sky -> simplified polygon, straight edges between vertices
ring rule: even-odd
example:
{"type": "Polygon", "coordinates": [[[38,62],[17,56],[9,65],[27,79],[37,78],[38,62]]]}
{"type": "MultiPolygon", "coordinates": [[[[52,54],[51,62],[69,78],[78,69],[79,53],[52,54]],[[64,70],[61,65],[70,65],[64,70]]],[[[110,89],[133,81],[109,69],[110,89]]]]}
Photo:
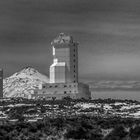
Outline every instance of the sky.
{"type": "Polygon", "coordinates": [[[140,7],[140,0],[58,0],[1,0],[0,3],[0,67],[4,69],[4,76],[7,77],[14,73],[23,69],[24,67],[29,66],[33,67],[40,72],[49,76],[49,67],[52,62],[52,49],[50,45],[51,41],[61,32],[72,35],[74,39],[80,43],[79,50],[79,75],[80,79],[88,80],[103,79],[111,79],[116,80],[120,79],[125,80],[131,79],[132,80],[140,79],[140,7]]]}

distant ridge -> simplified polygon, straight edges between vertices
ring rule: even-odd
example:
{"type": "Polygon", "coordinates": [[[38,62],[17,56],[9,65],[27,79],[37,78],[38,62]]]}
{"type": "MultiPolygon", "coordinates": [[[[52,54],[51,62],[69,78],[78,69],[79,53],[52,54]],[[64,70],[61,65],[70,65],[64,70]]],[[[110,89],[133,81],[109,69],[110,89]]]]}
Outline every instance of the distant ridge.
{"type": "Polygon", "coordinates": [[[110,90],[129,90],[127,91],[135,90],[139,90],[140,92],[140,81],[133,81],[135,80],[131,81],[113,81],[103,80],[99,80],[101,81],[96,81],[88,82],[88,83],[90,87],[90,89],[97,90],[104,90],[102,91],[107,90],[107,91],[110,90]]]}
{"type": "Polygon", "coordinates": [[[46,76],[40,73],[35,69],[31,67],[27,67],[22,70],[18,72],[17,72],[11,76],[4,79],[3,83],[4,88],[3,89],[4,93],[4,97],[26,97],[30,96],[33,90],[37,88],[38,88],[41,83],[47,83],[49,82],[49,78],[46,76]]]}

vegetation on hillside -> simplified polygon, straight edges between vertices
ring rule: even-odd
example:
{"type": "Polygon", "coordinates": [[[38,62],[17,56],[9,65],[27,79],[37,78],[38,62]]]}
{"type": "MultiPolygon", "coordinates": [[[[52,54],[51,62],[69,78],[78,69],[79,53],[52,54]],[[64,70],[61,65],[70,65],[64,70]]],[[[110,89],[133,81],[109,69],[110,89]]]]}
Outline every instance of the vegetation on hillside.
{"type": "Polygon", "coordinates": [[[73,139],[100,140],[129,140],[127,139],[132,140],[136,139],[136,140],[140,139],[140,120],[130,119],[112,118],[104,119],[106,118],[89,117],[85,116],[82,116],[78,117],[68,117],[54,118],[56,119],[50,118],[45,118],[42,120],[35,122],[31,122],[19,121],[13,124],[11,123],[7,123],[3,125],[0,125],[0,140],[56,140],[61,139],[61,140],[65,139],[65,140],[69,139],[73,139]]]}
{"type": "Polygon", "coordinates": [[[126,101],[109,99],[103,100],[100,99],[96,100],[83,100],[85,99],[77,100],[73,100],[69,98],[66,98],[60,101],[55,99],[48,101],[44,99],[35,100],[31,100],[19,98],[7,100],[0,100],[0,111],[5,113],[7,116],[7,118],[0,118],[0,140],[60,140],[58,139],[65,140],[79,139],[86,140],[140,140],[140,119],[132,118],[129,117],[125,118],[118,116],[111,116],[113,115],[106,116],[101,114],[105,114],[102,104],[110,104],[117,110],[119,107],[111,104],[119,102],[128,102],[131,104],[140,104],[136,101],[124,100],[126,101]],[[83,103],[89,103],[101,104],[99,108],[96,109],[91,107],[84,110],[86,113],[77,114],[73,112],[78,110],[75,105],[82,102],[83,103]],[[35,121],[30,121],[28,120],[33,117],[41,117],[35,121]],[[99,113],[95,113],[89,115],[87,112],[94,112],[95,110],[99,113]],[[51,113],[51,116],[46,113],[51,113]]]}

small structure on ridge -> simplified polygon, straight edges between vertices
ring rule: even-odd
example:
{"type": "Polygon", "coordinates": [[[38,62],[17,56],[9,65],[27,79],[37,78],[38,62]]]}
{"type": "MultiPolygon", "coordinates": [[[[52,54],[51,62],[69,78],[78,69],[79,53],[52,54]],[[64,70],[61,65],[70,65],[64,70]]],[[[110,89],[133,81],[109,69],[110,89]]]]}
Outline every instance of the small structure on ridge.
{"type": "Polygon", "coordinates": [[[0,69],[0,98],[3,98],[3,69],[0,69]]]}

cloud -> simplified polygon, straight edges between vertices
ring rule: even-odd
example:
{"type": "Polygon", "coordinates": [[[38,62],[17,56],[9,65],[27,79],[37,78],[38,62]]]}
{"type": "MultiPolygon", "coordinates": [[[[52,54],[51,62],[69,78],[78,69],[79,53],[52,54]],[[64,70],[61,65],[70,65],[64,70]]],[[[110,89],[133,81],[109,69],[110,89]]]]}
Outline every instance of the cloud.
{"type": "MultiPolygon", "coordinates": [[[[79,59],[80,75],[96,75],[97,71],[101,77],[105,72],[99,70],[104,66],[106,71],[107,72],[109,68],[110,73],[116,72],[114,68],[115,62],[120,68],[122,64],[122,68],[125,69],[129,68],[130,70],[127,74],[139,75],[138,71],[140,67],[136,66],[139,65],[138,59],[133,59],[140,53],[140,49],[139,47],[140,43],[139,39],[140,25],[140,21],[139,17],[140,11],[139,7],[140,5],[140,1],[136,0],[118,0],[116,1],[108,0],[43,0],[1,0],[0,3],[0,65],[6,69],[5,75],[9,75],[15,71],[16,71],[23,65],[29,64],[34,66],[38,68],[42,71],[48,73],[49,66],[51,62],[51,50],[50,43],[57,34],[61,32],[65,32],[70,34],[74,36],[75,40],[80,41],[79,54],[79,59]],[[126,58],[130,61],[130,65],[126,65],[126,58]],[[120,55],[133,56],[133,57],[123,57],[122,56],[120,60],[120,55]],[[121,61],[119,66],[119,61],[115,61],[113,58],[115,54],[115,59],[121,61]],[[136,71],[131,69],[131,67],[137,70],[136,71]],[[91,63],[91,66],[88,65],[91,63]],[[106,62],[110,62],[109,64],[106,62]],[[105,67],[107,65],[109,67],[105,67]]],[[[118,76],[121,72],[123,71],[118,71],[118,76]]]]}

